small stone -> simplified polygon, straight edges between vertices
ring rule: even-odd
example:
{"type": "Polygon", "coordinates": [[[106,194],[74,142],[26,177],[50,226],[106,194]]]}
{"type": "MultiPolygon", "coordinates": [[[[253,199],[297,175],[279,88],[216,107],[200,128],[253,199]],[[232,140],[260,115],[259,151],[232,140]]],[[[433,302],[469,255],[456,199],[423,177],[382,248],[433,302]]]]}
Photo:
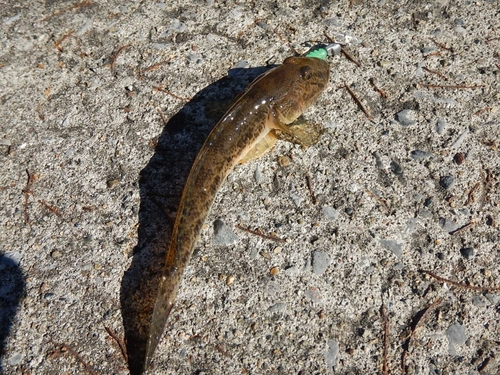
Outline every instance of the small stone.
{"type": "Polygon", "coordinates": [[[333,371],[334,368],[336,363],[336,359],[338,355],[339,351],[339,344],[336,340],[330,339],[327,343],[327,349],[324,353],[325,362],[328,369],[333,371]]]}
{"type": "Polygon", "coordinates": [[[312,253],[312,270],[314,274],[318,275],[322,275],[327,269],[331,263],[331,260],[328,254],[324,252],[316,251],[312,253]]]}
{"type": "Polygon", "coordinates": [[[245,69],[250,68],[250,63],[248,61],[244,60],[239,60],[234,67],[235,68],[245,69]]]}
{"type": "Polygon", "coordinates": [[[177,19],[174,19],[172,22],[170,29],[172,31],[178,33],[182,33],[185,31],[186,27],[184,23],[177,19]]]}
{"type": "Polygon", "coordinates": [[[479,307],[483,307],[488,305],[488,300],[482,295],[477,295],[472,297],[472,304],[475,306],[479,307]]]}
{"type": "Polygon", "coordinates": [[[475,253],[473,248],[469,247],[468,248],[464,248],[460,249],[460,254],[461,252],[462,257],[468,260],[472,259],[475,257],[475,253]]]}
{"type": "Polygon", "coordinates": [[[300,207],[300,205],[303,200],[303,198],[297,194],[293,193],[289,195],[291,196],[290,197],[296,206],[296,207],[300,207]]]}
{"type": "Polygon", "coordinates": [[[52,254],[50,254],[53,259],[57,259],[61,257],[62,255],[62,254],[59,250],[55,250],[50,253],[52,254]]]}
{"type": "Polygon", "coordinates": [[[436,131],[439,135],[443,135],[445,131],[447,124],[445,118],[441,118],[443,117],[439,118],[438,118],[436,126],[436,131]]]}
{"type": "Polygon", "coordinates": [[[441,178],[439,182],[440,186],[444,189],[448,189],[452,186],[454,182],[454,178],[452,176],[448,175],[442,177],[441,178]]]}
{"type": "Polygon", "coordinates": [[[427,209],[424,208],[418,211],[418,217],[425,219],[427,219],[432,217],[432,212],[427,209]]]}
{"type": "Polygon", "coordinates": [[[288,166],[291,163],[291,159],[287,156],[280,156],[278,159],[278,164],[282,167],[288,166]]]}
{"type": "Polygon", "coordinates": [[[274,267],[270,269],[270,274],[273,276],[277,276],[279,273],[279,269],[278,267],[274,267]]]}
{"type": "Polygon", "coordinates": [[[493,293],[487,293],[484,296],[491,304],[496,305],[499,301],[500,303],[500,295],[493,293]]]}
{"type": "Polygon", "coordinates": [[[99,263],[95,263],[97,264],[94,264],[94,269],[97,270],[101,270],[102,268],[102,267],[99,263]]]}
{"type": "Polygon", "coordinates": [[[410,157],[415,160],[424,160],[429,158],[434,155],[432,153],[421,150],[414,150],[410,152],[410,157]]]}
{"type": "Polygon", "coordinates": [[[214,230],[212,242],[213,246],[228,246],[233,245],[238,242],[238,238],[234,232],[221,220],[217,219],[214,223],[214,230]]]}
{"type": "Polygon", "coordinates": [[[402,176],[403,174],[403,170],[400,164],[395,161],[391,161],[390,166],[391,171],[396,175],[398,176],[402,176]]]}
{"type": "Polygon", "coordinates": [[[119,184],[119,180],[115,179],[111,179],[106,182],[108,188],[111,189],[118,185],[119,184]]]}
{"type": "Polygon", "coordinates": [[[455,323],[448,328],[445,333],[450,343],[450,344],[457,345],[464,345],[467,339],[466,331],[464,326],[458,323],[455,323]]]}
{"type": "Polygon", "coordinates": [[[322,298],[320,292],[318,288],[314,287],[311,287],[307,289],[304,294],[307,299],[313,302],[320,302],[322,298]]]}
{"type": "Polygon", "coordinates": [[[458,26],[454,28],[454,31],[459,34],[462,35],[464,35],[466,33],[466,29],[465,28],[461,26],[458,26]]]}
{"type": "Polygon", "coordinates": [[[228,286],[232,284],[235,280],[235,276],[233,275],[231,275],[227,277],[226,280],[226,285],[228,285],[228,286]]]}
{"type": "Polygon", "coordinates": [[[281,288],[279,284],[275,281],[268,281],[266,285],[265,286],[265,292],[270,295],[276,295],[280,293],[281,292],[281,288]]]}
{"type": "Polygon", "coordinates": [[[416,111],[407,109],[401,111],[397,113],[396,117],[397,121],[403,125],[404,126],[411,126],[416,124],[418,116],[416,111]]]}
{"type": "Polygon", "coordinates": [[[382,246],[387,249],[393,252],[398,258],[402,258],[403,252],[402,253],[403,244],[401,244],[393,240],[389,240],[381,239],[379,241],[382,246]]]}
{"type": "Polygon", "coordinates": [[[275,313],[284,310],[286,307],[286,303],[282,302],[278,302],[268,308],[268,312],[269,311],[273,313],[275,313]]]}
{"type": "Polygon", "coordinates": [[[429,207],[433,204],[433,200],[432,197],[429,197],[425,199],[424,204],[425,207],[429,207]]]}
{"type": "Polygon", "coordinates": [[[9,358],[8,361],[9,365],[12,366],[16,366],[20,364],[23,357],[21,353],[12,353],[9,358]]]}
{"type": "Polygon", "coordinates": [[[339,215],[339,212],[334,208],[329,206],[325,206],[322,208],[322,212],[328,220],[332,222],[338,219],[339,215]]]}
{"type": "Polygon", "coordinates": [[[457,223],[454,221],[453,220],[440,217],[439,219],[439,223],[444,231],[450,233],[454,231],[459,227],[457,223]]]}
{"type": "Polygon", "coordinates": [[[458,165],[464,164],[463,163],[465,159],[465,154],[460,152],[454,155],[454,162],[458,165]]]}
{"type": "Polygon", "coordinates": [[[255,170],[254,174],[254,178],[257,183],[259,183],[262,179],[262,174],[260,165],[259,164],[255,170]]]}

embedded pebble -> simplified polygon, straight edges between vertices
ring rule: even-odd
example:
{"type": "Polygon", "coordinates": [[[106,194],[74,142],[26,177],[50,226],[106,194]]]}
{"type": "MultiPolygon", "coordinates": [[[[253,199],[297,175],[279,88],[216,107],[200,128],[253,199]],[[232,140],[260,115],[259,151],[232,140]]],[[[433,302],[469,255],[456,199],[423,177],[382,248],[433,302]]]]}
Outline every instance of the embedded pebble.
{"type": "Polygon", "coordinates": [[[259,183],[262,179],[262,174],[260,165],[257,165],[257,166],[254,173],[254,178],[257,183],[259,183]]]}
{"type": "Polygon", "coordinates": [[[190,63],[199,64],[203,63],[204,60],[203,59],[201,55],[195,53],[192,53],[188,54],[187,58],[190,63]]]}
{"type": "Polygon", "coordinates": [[[296,206],[298,208],[303,200],[303,198],[297,194],[293,193],[289,195],[291,196],[290,197],[296,206]]]}
{"type": "Polygon", "coordinates": [[[487,293],[484,296],[491,304],[496,305],[499,301],[500,303],[500,295],[493,293],[487,293]]]}
{"type": "Polygon", "coordinates": [[[292,275],[294,274],[298,274],[302,269],[302,267],[297,264],[293,264],[295,265],[291,265],[285,268],[285,272],[292,275]]]}
{"type": "Polygon", "coordinates": [[[315,287],[311,287],[307,289],[304,294],[307,299],[313,302],[320,302],[322,298],[319,290],[315,287]]]}
{"type": "Polygon", "coordinates": [[[444,231],[445,231],[449,233],[454,231],[459,228],[458,224],[454,221],[453,220],[440,217],[439,219],[439,223],[444,231]]]}
{"type": "Polygon", "coordinates": [[[269,281],[265,286],[265,291],[267,294],[274,295],[278,294],[281,290],[281,288],[279,284],[277,282],[273,281],[269,281]]]}
{"type": "Polygon", "coordinates": [[[379,241],[382,246],[387,249],[393,252],[398,258],[402,258],[403,252],[402,253],[403,244],[401,244],[393,240],[389,240],[381,239],[379,241]]]}
{"type": "Polygon", "coordinates": [[[469,133],[469,129],[465,129],[460,135],[450,147],[450,148],[455,149],[459,148],[462,144],[465,139],[469,133]]]}
{"type": "Polygon", "coordinates": [[[249,62],[245,60],[239,60],[234,67],[235,68],[242,68],[246,69],[251,67],[249,66],[251,66],[249,62]]]}
{"type": "Polygon", "coordinates": [[[447,125],[446,119],[441,117],[439,118],[438,118],[436,126],[436,131],[439,135],[443,135],[446,129],[447,125]]]}
{"type": "Polygon", "coordinates": [[[57,259],[61,257],[62,255],[62,254],[59,250],[55,250],[50,253],[52,254],[50,254],[53,259],[57,259]]]}
{"type": "Polygon", "coordinates": [[[452,176],[448,175],[441,177],[439,182],[440,186],[444,189],[448,189],[452,186],[454,182],[454,178],[452,176]]]}
{"type": "Polygon", "coordinates": [[[404,126],[409,126],[413,125],[417,123],[417,112],[413,110],[406,109],[401,111],[397,113],[396,117],[398,122],[402,124],[404,126]]]}
{"type": "Polygon", "coordinates": [[[9,365],[12,366],[16,366],[20,364],[22,359],[22,354],[20,353],[12,353],[8,360],[9,365]]]}
{"type": "Polygon", "coordinates": [[[286,156],[279,156],[278,159],[278,164],[282,167],[288,166],[291,162],[291,161],[290,157],[286,156]]]}
{"type": "Polygon", "coordinates": [[[426,219],[432,217],[432,212],[427,209],[424,208],[418,211],[418,217],[426,219]]]}
{"type": "Polygon", "coordinates": [[[282,302],[278,302],[268,308],[268,312],[269,311],[273,313],[281,311],[285,309],[286,307],[286,303],[282,302]]]}
{"type": "Polygon", "coordinates": [[[328,206],[325,206],[322,208],[322,212],[328,220],[332,221],[332,222],[338,219],[339,216],[339,212],[335,209],[332,207],[328,206]]]}
{"type": "Polygon", "coordinates": [[[453,159],[456,164],[459,165],[463,164],[463,163],[465,159],[465,154],[460,152],[454,155],[453,159]]]}
{"type": "Polygon", "coordinates": [[[277,276],[279,273],[279,269],[278,267],[274,267],[270,269],[270,274],[274,276],[277,276]]]}
{"type": "Polygon", "coordinates": [[[327,343],[328,347],[326,351],[324,353],[325,362],[328,369],[333,371],[338,353],[339,353],[339,344],[336,340],[332,339],[329,339],[327,343]]]}
{"type": "Polygon", "coordinates": [[[455,323],[446,330],[445,334],[449,341],[449,353],[452,355],[456,355],[456,351],[453,345],[462,345],[466,343],[467,337],[466,331],[464,326],[458,323],[455,323]]]}
{"type": "Polygon", "coordinates": [[[465,28],[461,26],[458,26],[454,28],[454,31],[457,33],[462,35],[466,33],[466,29],[465,28]]]}
{"type": "Polygon", "coordinates": [[[475,253],[473,248],[469,247],[465,248],[460,249],[460,254],[461,252],[462,257],[468,260],[472,259],[475,257],[475,253]]]}
{"type": "Polygon", "coordinates": [[[212,242],[213,246],[226,246],[233,245],[238,242],[238,238],[231,228],[226,225],[222,220],[218,219],[214,223],[214,230],[212,242]]]}
{"type": "Polygon", "coordinates": [[[106,182],[108,188],[111,189],[115,187],[119,184],[119,180],[115,179],[111,179],[106,182]]]}
{"type": "Polygon", "coordinates": [[[472,297],[472,304],[475,306],[479,307],[483,307],[488,305],[488,300],[482,295],[477,295],[472,297]]]}
{"type": "Polygon", "coordinates": [[[231,275],[227,277],[226,280],[226,285],[228,285],[228,286],[232,284],[235,280],[235,276],[233,275],[231,275]]]}
{"type": "Polygon", "coordinates": [[[410,218],[407,222],[406,228],[405,232],[409,234],[413,233],[418,229],[420,221],[416,218],[410,218]]]}
{"type": "Polygon", "coordinates": [[[434,155],[432,153],[421,150],[414,150],[410,152],[410,157],[415,160],[423,160],[429,158],[434,155]]]}
{"type": "Polygon", "coordinates": [[[182,33],[185,31],[186,27],[184,23],[177,19],[174,19],[171,24],[170,30],[174,32],[181,33],[182,33]]]}
{"type": "Polygon", "coordinates": [[[314,274],[319,275],[323,274],[327,269],[331,263],[331,259],[327,253],[319,251],[315,251],[312,255],[312,270],[314,274]]]}

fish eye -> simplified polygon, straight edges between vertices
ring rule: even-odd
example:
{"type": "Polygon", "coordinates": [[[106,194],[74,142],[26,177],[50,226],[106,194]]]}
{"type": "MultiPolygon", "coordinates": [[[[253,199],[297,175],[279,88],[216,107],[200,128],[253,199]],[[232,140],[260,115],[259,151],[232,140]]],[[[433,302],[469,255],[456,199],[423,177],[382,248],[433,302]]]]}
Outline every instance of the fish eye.
{"type": "Polygon", "coordinates": [[[309,66],[307,65],[302,67],[301,66],[300,71],[301,76],[304,80],[308,80],[311,79],[313,75],[312,72],[312,68],[309,66]]]}

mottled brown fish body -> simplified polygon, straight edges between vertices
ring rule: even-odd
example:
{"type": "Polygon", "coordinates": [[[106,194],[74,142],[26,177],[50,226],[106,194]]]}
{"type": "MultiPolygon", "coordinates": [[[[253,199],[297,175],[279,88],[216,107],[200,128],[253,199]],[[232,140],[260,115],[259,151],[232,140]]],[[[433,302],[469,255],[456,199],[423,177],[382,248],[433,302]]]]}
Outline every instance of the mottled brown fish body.
{"type": "Polygon", "coordinates": [[[152,319],[145,361],[145,369],[149,365],[164,328],[168,316],[172,308],[181,280],[183,272],[191,257],[195,245],[219,188],[231,169],[259,144],[268,134],[276,129],[287,132],[286,125],[297,119],[307,107],[311,105],[326,87],[329,76],[328,62],[317,58],[291,57],[285,60],[283,64],[265,73],[256,79],[236,101],[211,132],[197,156],[191,169],[182,195],[166,256],[165,269],[159,288],[152,319]]]}

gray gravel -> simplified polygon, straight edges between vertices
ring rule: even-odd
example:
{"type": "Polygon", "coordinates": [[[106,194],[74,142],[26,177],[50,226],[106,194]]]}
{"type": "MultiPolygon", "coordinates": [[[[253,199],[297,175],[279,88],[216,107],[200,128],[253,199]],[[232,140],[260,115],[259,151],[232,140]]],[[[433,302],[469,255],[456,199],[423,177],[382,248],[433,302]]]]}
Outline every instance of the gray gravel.
{"type": "Polygon", "coordinates": [[[234,169],[217,197],[189,267],[154,360],[156,374],[381,374],[383,346],[382,303],[386,306],[389,329],[388,361],[392,374],[400,373],[405,336],[428,306],[440,300],[419,322],[406,356],[407,374],[500,374],[500,303],[497,291],[456,288],[419,271],[426,270],[455,282],[484,287],[500,285],[499,217],[500,133],[500,6],[498,1],[279,1],[170,1],[160,2],[104,0],[95,2],[59,1],[2,2],[0,15],[0,372],[4,374],[88,374],[81,361],[98,374],[127,374],[130,370],[112,333],[125,342],[134,374],[142,352],[163,258],[183,185],[196,153],[228,103],[268,66],[308,49],[307,41],[324,41],[324,34],[348,33],[360,40],[347,48],[360,67],[342,56],[332,57],[330,86],[304,117],[326,126],[320,142],[307,149],[281,140],[270,154],[234,169]],[[219,218],[240,240],[213,246],[214,222],[219,218]],[[322,251],[329,266],[315,269],[311,253],[322,251]],[[365,115],[343,86],[346,82],[372,116],[365,115]],[[277,237],[278,242],[237,229],[237,225],[277,237]]]}

